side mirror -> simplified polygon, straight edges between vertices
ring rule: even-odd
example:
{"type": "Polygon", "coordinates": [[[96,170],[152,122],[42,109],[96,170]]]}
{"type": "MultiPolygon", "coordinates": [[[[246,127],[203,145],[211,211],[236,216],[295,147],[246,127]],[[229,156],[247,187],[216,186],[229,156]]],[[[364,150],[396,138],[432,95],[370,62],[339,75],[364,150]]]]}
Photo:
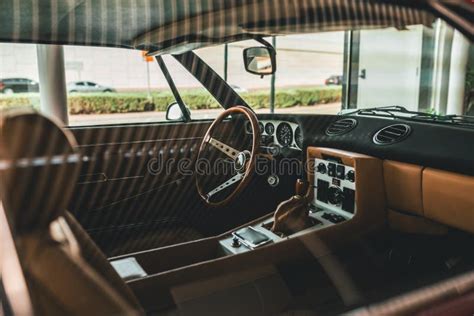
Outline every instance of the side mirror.
{"type": "Polygon", "coordinates": [[[243,51],[244,64],[246,71],[250,73],[262,76],[274,74],[276,70],[276,54],[274,49],[270,47],[251,47],[247,48],[243,51]]]}
{"type": "MultiPolygon", "coordinates": [[[[185,116],[181,109],[181,108],[177,102],[172,102],[174,103],[169,104],[167,108],[166,115],[166,120],[177,121],[183,121],[185,120],[185,116]]],[[[190,114],[190,110],[186,106],[186,111],[188,112],[188,116],[190,114]]]]}

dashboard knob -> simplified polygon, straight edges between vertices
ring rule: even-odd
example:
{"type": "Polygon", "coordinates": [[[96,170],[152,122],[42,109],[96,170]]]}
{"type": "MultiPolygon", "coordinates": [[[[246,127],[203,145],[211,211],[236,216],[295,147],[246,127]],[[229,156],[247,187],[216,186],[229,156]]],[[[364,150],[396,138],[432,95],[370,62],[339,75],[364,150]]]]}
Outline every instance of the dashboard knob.
{"type": "Polygon", "coordinates": [[[328,189],[328,199],[329,203],[334,204],[332,205],[337,205],[341,204],[344,198],[342,190],[340,188],[333,186],[328,189]]]}
{"type": "Polygon", "coordinates": [[[267,182],[271,187],[276,187],[279,183],[279,177],[277,175],[273,174],[269,176],[268,175],[267,182]]]}
{"type": "Polygon", "coordinates": [[[241,246],[240,240],[235,236],[232,238],[232,242],[231,246],[235,248],[237,248],[241,246]]]}
{"type": "Polygon", "coordinates": [[[320,174],[325,174],[327,170],[326,165],[323,163],[319,163],[317,167],[317,172],[322,173],[320,174]]]}
{"type": "Polygon", "coordinates": [[[350,170],[346,175],[346,179],[351,182],[354,182],[355,180],[355,172],[352,170],[350,170]]]}

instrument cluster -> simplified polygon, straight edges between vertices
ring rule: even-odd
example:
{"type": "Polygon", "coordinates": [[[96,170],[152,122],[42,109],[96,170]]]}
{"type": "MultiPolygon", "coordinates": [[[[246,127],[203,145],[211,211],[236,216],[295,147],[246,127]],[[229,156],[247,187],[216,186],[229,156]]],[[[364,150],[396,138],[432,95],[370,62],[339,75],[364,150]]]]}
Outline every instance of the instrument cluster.
{"type": "MultiPolygon", "coordinates": [[[[303,147],[303,135],[301,129],[298,124],[291,122],[271,120],[263,120],[259,122],[259,126],[262,139],[262,145],[278,144],[283,147],[295,148],[301,150],[303,147]]],[[[252,130],[251,126],[249,122],[245,126],[246,133],[251,134],[252,130]]]]}

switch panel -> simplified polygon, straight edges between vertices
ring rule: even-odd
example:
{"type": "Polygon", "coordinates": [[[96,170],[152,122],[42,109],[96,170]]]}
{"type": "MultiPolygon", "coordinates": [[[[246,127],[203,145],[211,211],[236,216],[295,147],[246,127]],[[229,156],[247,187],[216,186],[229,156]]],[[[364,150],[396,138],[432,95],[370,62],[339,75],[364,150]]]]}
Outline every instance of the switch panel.
{"type": "Polygon", "coordinates": [[[326,211],[332,211],[327,214],[334,214],[330,221],[334,223],[340,222],[339,219],[343,220],[352,218],[356,211],[356,191],[355,170],[353,167],[332,161],[316,158],[314,162],[317,167],[314,174],[314,196],[313,205],[326,211]]]}

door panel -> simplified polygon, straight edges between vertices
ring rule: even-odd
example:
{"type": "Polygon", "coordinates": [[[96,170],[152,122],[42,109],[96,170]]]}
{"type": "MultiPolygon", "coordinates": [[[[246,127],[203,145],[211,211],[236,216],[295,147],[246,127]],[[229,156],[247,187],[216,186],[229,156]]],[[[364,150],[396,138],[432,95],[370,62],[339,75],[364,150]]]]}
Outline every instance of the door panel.
{"type": "Polygon", "coordinates": [[[191,176],[177,170],[179,159],[184,158],[195,161],[199,144],[210,122],[184,124],[162,124],[106,127],[71,128],[78,141],[78,147],[84,158],[74,196],[70,204],[71,211],[95,240],[107,253],[112,254],[125,235],[128,240],[140,238],[139,233],[156,229],[160,226],[185,226],[190,224],[187,204],[197,206],[194,211],[199,212],[202,208],[194,192],[194,183],[191,176]]]}

